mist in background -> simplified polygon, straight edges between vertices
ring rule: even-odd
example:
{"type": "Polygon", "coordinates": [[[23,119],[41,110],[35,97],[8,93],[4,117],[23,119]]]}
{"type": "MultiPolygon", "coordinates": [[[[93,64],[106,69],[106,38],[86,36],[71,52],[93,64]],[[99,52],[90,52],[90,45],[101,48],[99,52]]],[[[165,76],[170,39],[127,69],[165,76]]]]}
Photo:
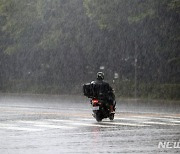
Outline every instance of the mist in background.
{"type": "Polygon", "coordinates": [[[82,84],[96,79],[96,73],[102,70],[105,74],[105,79],[114,87],[117,97],[138,97],[172,99],[180,99],[180,54],[179,50],[180,40],[180,28],[179,24],[180,18],[180,0],[118,0],[0,0],[0,92],[63,94],[82,94],[82,84]]]}

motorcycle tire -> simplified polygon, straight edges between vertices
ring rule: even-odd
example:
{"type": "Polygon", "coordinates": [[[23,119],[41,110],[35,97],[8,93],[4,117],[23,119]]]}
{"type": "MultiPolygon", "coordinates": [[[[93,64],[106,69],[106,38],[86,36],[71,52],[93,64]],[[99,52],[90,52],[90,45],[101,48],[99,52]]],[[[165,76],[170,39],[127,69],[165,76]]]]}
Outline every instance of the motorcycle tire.
{"type": "Polygon", "coordinates": [[[103,118],[102,118],[100,114],[97,114],[96,116],[96,120],[97,122],[101,122],[103,118]]]}
{"type": "Polygon", "coordinates": [[[109,118],[111,121],[114,120],[114,113],[111,113],[109,116],[109,118]]]}

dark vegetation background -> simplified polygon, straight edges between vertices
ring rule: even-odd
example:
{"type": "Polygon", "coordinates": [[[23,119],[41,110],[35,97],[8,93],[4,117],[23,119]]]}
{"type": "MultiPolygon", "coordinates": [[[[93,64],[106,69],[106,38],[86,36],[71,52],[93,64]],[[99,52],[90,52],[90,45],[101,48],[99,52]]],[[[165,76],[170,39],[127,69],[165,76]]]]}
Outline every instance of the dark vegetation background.
{"type": "Polygon", "coordinates": [[[82,84],[90,81],[96,78],[96,74],[102,67],[106,80],[112,84],[116,92],[116,96],[127,97],[138,97],[172,99],[180,99],[180,53],[179,49],[180,41],[180,0],[0,0],[0,92],[22,92],[39,93],[62,94],[77,94],[82,93],[82,84]]]}

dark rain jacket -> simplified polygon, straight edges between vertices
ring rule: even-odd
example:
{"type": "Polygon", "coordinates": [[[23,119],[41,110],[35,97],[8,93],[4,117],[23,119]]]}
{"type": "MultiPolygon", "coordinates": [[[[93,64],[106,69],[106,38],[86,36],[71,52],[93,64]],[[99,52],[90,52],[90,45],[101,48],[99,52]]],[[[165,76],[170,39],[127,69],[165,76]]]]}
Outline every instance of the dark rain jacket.
{"type": "Polygon", "coordinates": [[[93,89],[93,96],[98,99],[101,99],[106,100],[110,103],[114,103],[113,102],[115,99],[115,95],[114,95],[112,87],[106,82],[102,80],[96,80],[98,81],[93,81],[91,82],[93,89]]]}

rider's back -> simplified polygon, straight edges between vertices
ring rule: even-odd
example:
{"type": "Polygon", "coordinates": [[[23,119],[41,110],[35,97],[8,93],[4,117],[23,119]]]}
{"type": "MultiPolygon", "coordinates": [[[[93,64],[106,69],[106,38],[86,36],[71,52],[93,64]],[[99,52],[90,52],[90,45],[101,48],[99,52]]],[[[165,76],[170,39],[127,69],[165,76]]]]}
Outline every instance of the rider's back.
{"type": "Polygon", "coordinates": [[[112,89],[108,83],[104,81],[100,80],[95,81],[91,82],[93,86],[93,93],[95,94],[93,94],[95,98],[102,99],[107,99],[109,95],[109,92],[113,91],[112,90],[112,89]]]}

